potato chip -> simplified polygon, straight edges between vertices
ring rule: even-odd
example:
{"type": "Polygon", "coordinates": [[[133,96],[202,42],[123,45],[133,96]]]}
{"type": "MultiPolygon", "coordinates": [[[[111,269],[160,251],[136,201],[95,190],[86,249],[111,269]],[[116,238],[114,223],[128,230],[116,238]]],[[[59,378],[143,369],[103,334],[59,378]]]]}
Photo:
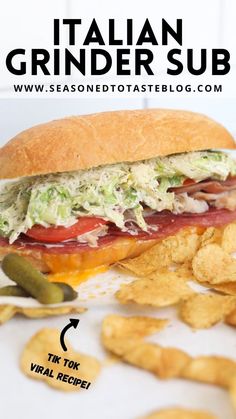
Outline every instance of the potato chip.
{"type": "Polygon", "coordinates": [[[223,320],[225,316],[231,312],[236,306],[236,298],[232,296],[225,296],[214,294],[197,294],[182,302],[180,308],[180,316],[183,321],[195,329],[208,328],[219,322],[223,320]]]}
{"type": "Polygon", "coordinates": [[[228,282],[236,282],[236,260],[235,260],[223,250],[222,250],[220,246],[216,244],[209,244],[199,249],[197,253],[193,259],[192,263],[193,271],[194,275],[198,281],[203,282],[207,282],[211,284],[216,284],[228,282]]]}
{"type": "Polygon", "coordinates": [[[210,227],[206,229],[201,238],[201,247],[212,243],[219,244],[225,252],[230,253],[232,253],[236,251],[236,223],[232,223],[227,225],[223,228],[216,227],[210,227]]]}
{"type": "MultiPolygon", "coordinates": [[[[164,348],[159,345],[151,343],[145,343],[142,338],[137,338],[133,340],[132,346],[126,333],[121,331],[124,329],[120,326],[120,318],[117,329],[116,319],[109,316],[104,319],[102,330],[102,340],[104,347],[114,354],[119,355],[122,360],[131,364],[149,371],[161,378],[172,378],[176,377],[194,380],[229,388],[236,378],[236,362],[228,358],[217,356],[202,356],[193,358],[185,352],[176,348],[164,348]]],[[[129,327],[129,337],[132,333],[129,327]]]]}
{"type": "Polygon", "coordinates": [[[102,341],[106,348],[110,350],[117,355],[121,355],[129,348],[135,346],[137,341],[139,341],[144,337],[157,332],[161,330],[167,326],[169,320],[141,316],[131,317],[125,317],[117,315],[109,315],[103,320],[102,331],[102,341]],[[115,351],[112,350],[115,348],[115,351]]]}
{"type": "Polygon", "coordinates": [[[213,415],[205,411],[193,410],[192,410],[176,407],[177,408],[173,408],[163,409],[152,413],[140,419],[218,419],[213,415]]]}
{"type": "Polygon", "coordinates": [[[15,315],[16,311],[16,307],[13,305],[0,305],[0,324],[3,324],[9,320],[15,315]]]}
{"type": "Polygon", "coordinates": [[[104,320],[103,325],[104,330],[109,334],[109,330],[112,331],[112,335],[116,338],[118,338],[121,336],[124,338],[131,336],[137,338],[142,338],[149,335],[161,330],[166,327],[169,322],[168,320],[148,317],[142,316],[138,316],[126,317],[115,314],[107,316],[104,320]]]}
{"type": "Polygon", "coordinates": [[[230,359],[224,357],[216,356],[202,356],[194,359],[189,363],[185,367],[180,373],[180,377],[202,382],[210,384],[216,385],[227,388],[230,387],[232,381],[236,375],[236,362],[230,359]]]}
{"type": "Polygon", "coordinates": [[[183,351],[175,348],[164,348],[156,344],[140,342],[130,350],[124,353],[122,357],[123,360],[133,365],[149,371],[153,373],[162,379],[172,378],[179,377],[180,372],[191,359],[191,357],[183,351]]]}
{"type": "Polygon", "coordinates": [[[41,318],[45,317],[61,315],[77,313],[83,313],[86,309],[81,307],[71,306],[63,306],[49,307],[45,306],[45,307],[24,308],[18,307],[17,309],[17,313],[23,314],[27,317],[32,318],[41,318]]]}
{"type": "Polygon", "coordinates": [[[171,262],[178,264],[181,264],[192,260],[192,259],[200,245],[200,236],[197,227],[190,227],[192,228],[183,229],[178,233],[174,236],[168,238],[164,240],[165,247],[170,254],[171,262]]]}
{"type": "Polygon", "coordinates": [[[172,263],[181,264],[192,260],[192,259],[200,245],[200,235],[197,227],[192,227],[185,229],[181,229],[175,236],[171,236],[163,240],[139,256],[133,259],[129,259],[118,263],[119,266],[129,271],[138,276],[145,276],[168,266],[172,263]]]}
{"type": "Polygon", "coordinates": [[[224,251],[228,253],[232,253],[236,251],[236,223],[231,223],[224,228],[222,238],[221,245],[224,251]]]}
{"type": "Polygon", "coordinates": [[[214,227],[210,227],[206,229],[202,235],[201,238],[200,243],[201,241],[201,247],[205,246],[212,243],[221,244],[222,233],[221,229],[214,227]]]}
{"type": "Polygon", "coordinates": [[[85,381],[92,384],[99,374],[101,368],[100,363],[96,358],[75,352],[67,342],[67,352],[65,353],[62,349],[60,343],[60,331],[56,329],[49,329],[45,328],[36,333],[29,341],[24,349],[21,357],[20,364],[23,373],[32,378],[45,381],[49,385],[57,389],[67,391],[77,391],[81,388],[79,384],[76,385],[74,380],[70,379],[71,383],[66,380],[57,379],[59,373],[64,373],[63,377],[67,376],[76,378],[80,380],[85,381]],[[52,370],[53,379],[52,377],[31,371],[32,364],[36,364],[44,367],[44,373],[48,368],[48,372],[52,370]],[[73,369],[68,367],[68,363],[64,367],[64,358],[80,363],[78,369],[73,369]],[[49,358],[48,353],[55,354],[62,358],[59,364],[50,362],[48,359],[49,358]]]}
{"type": "Polygon", "coordinates": [[[192,279],[193,277],[192,263],[190,262],[186,262],[186,263],[179,265],[176,266],[174,271],[180,278],[181,279],[188,281],[192,279]]]}
{"type": "Polygon", "coordinates": [[[174,272],[158,273],[157,272],[149,278],[145,279],[139,279],[131,283],[122,285],[119,291],[115,295],[121,304],[134,303],[132,302],[143,305],[151,305],[157,307],[162,307],[172,305],[178,303],[181,299],[186,298],[194,294],[193,290],[189,287],[185,281],[180,279],[178,275],[174,272]]]}
{"type": "Polygon", "coordinates": [[[203,284],[206,285],[209,289],[209,287],[221,293],[229,295],[236,296],[236,282],[225,282],[227,283],[217,284],[203,284]]]}
{"type": "Polygon", "coordinates": [[[82,307],[70,306],[62,305],[64,306],[54,306],[32,307],[23,307],[11,305],[0,305],[0,324],[2,324],[9,320],[16,314],[21,314],[27,317],[32,318],[40,318],[52,316],[62,315],[74,313],[83,313],[86,309],[82,307]]]}
{"type": "Polygon", "coordinates": [[[236,309],[233,310],[233,311],[228,314],[225,318],[225,323],[231,326],[232,326],[236,327],[236,309]]]}

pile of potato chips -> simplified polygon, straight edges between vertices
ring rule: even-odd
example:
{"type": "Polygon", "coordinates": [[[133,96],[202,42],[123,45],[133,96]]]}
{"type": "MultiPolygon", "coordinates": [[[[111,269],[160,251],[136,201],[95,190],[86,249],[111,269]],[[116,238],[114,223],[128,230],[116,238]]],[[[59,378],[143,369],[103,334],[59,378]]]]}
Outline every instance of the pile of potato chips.
{"type": "Polygon", "coordinates": [[[178,304],[179,316],[186,323],[195,329],[208,328],[223,320],[232,326],[236,326],[236,261],[230,254],[236,250],[236,224],[230,224],[225,227],[217,228],[212,227],[205,229],[194,227],[183,229],[177,235],[168,237],[138,257],[120,262],[119,267],[138,277],[133,283],[123,285],[115,295],[119,302],[123,304],[132,303],[161,307],[178,304]],[[205,295],[195,292],[191,286],[190,280],[194,281],[200,285],[209,289],[209,294],[205,295]]]}

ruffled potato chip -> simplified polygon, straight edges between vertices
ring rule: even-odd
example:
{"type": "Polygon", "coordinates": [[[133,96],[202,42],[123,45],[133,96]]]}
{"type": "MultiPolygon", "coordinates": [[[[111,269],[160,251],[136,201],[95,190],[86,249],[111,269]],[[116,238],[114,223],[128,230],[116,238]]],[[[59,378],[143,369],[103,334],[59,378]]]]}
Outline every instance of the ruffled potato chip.
{"type": "Polygon", "coordinates": [[[12,318],[16,313],[17,309],[14,305],[10,305],[6,304],[8,305],[0,305],[0,325],[3,324],[12,318]]]}
{"type": "Polygon", "coordinates": [[[48,306],[38,307],[22,307],[11,305],[0,305],[0,324],[4,323],[11,319],[15,314],[21,314],[27,317],[32,318],[41,318],[45,317],[62,315],[76,313],[83,313],[86,309],[82,307],[68,306],[65,305],[52,307],[48,306]]]}
{"type": "Polygon", "coordinates": [[[208,227],[204,232],[201,237],[200,244],[201,242],[201,247],[205,246],[212,243],[221,244],[222,233],[222,229],[214,227],[208,227]]]}
{"type": "Polygon", "coordinates": [[[81,307],[72,306],[68,306],[64,305],[66,306],[50,307],[44,307],[24,308],[20,308],[18,307],[17,313],[23,314],[27,317],[32,318],[41,318],[45,317],[62,315],[78,313],[82,313],[87,310],[86,309],[81,307]]]}
{"type": "MultiPolygon", "coordinates": [[[[235,296],[236,296],[236,282],[228,282],[217,284],[211,284],[207,282],[201,282],[201,286],[203,286],[207,288],[211,291],[217,292],[224,295],[235,296]]],[[[198,282],[196,278],[195,277],[195,281],[198,282]]]]}
{"type": "Polygon", "coordinates": [[[77,391],[81,389],[80,385],[76,385],[65,380],[57,379],[59,373],[63,373],[63,374],[92,384],[99,374],[101,368],[100,363],[96,358],[75,352],[67,342],[67,352],[65,353],[62,349],[60,343],[60,331],[56,329],[49,329],[45,328],[36,333],[27,344],[23,351],[20,362],[20,367],[24,374],[32,378],[45,381],[49,385],[59,390],[68,391],[77,391]],[[31,363],[43,366],[45,372],[48,368],[48,371],[52,370],[53,379],[52,377],[31,371],[31,363]],[[70,368],[66,365],[64,367],[64,358],[78,362],[79,364],[78,370],[70,368]],[[63,360],[59,364],[48,361],[49,353],[58,355],[63,360]]]}
{"type": "Polygon", "coordinates": [[[177,408],[173,408],[163,409],[152,413],[140,419],[217,419],[217,417],[207,412],[203,411],[196,410],[192,410],[176,407],[177,408]]]}
{"type": "Polygon", "coordinates": [[[109,315],[103,320],[102,329],[102,340],[105,347],[116,355],[122,355],[126,351],[134,347],[137,343],[141,341],[143,337],[153,334],[165,328],[169,322],[164,319],[159,319],[141,316],[129,317],[125,317],[117,315],[109,315]]]}
{"type": "Polygon", "coordinates": [[[228,282],[236,282],[236,260],[226,253],[219,245],[215,244],[209,244],[199,249],[192,262],[193,272],[196,279],[200,282],[207,282],[211,284],[216,284],[228,282]]]}
{"type": "Polygon", "coordinates": [[[165,239],[137,257],[133,259],[129,259],[118,263],[119,266],[138,276],[145,276],[170,265],[173,263],[180,264],[191,261],[200,245],[200,238],[199,229],[196,227],[191,227],[182,230],[174,236],[171,236],[165,239]]]}
{"type": "Polygon", "coordinates": [[[228,253],[232,253],[236,251],[236,223],[231,223],[224,228],[222,238],[221,245],[224,251],[225,251],[228,253]]]}
{"type": "Polygon", "coordinates": [[[139,279],[131,283],[122,285],[120,289],[115,295],[119,302],[123,304],[131,303],[135,303],[143,305],[149,305],[157,307],[162,307],[177,304],[182,299],[187,298],[194,294],[194,291],[187,285],[186,281],[180,279],[180,278],[176,272],[156,273],[146,279],[139,279]]]}
{"type": "Polygon", "coordinates": [[[228,253],[232,253],[236,251],[236,223],[231,223],[222,228],[223,227],[210,227],[206,229],[201,238],[201,247],[205,246],[205,245],[213,243],[218,244],[222,247],[222,249],[228,253]]]}
{"type": "Polygon", "coordinates": [[[236,298],[232,296],[223,296],[215,294],[197,294],[182,302],[180,308],[180,318],[186,323],[190,326],[195,329],[209,328],[219,322],[223,320],[225,316],[231,312],[236,306],[236,298]]]}
{"type": "Polygon", "coordinates": [[[183,369],[180,373],[180,377],[202,382],[219,386],[226,388],[230,387],[232,381],[236,376],[236,362],[228,358],[217,356],[202,356],[194,359],[189,363],[183,369]]]}
{"type": "Polygon", "coordinates": [[[123,339],[131,336],[135,338],[142,338],[149,335],[161,330],[166,327],[169,322],[168,320],[148,317],[142,316],[138,316],[126,317],[115,314],[106,317],[103,322],[103,331],[104,329],[108,335],[111,331],[114,338],[120,338],[121,335],[123,339]]]}
{"type": "Polygon", "coordinates": [[[191,262],[187,262],[176,266],[174,271],[180,278],[180,279],[188,281],[192,279],[194,275],[193,276],[192,264],[191,262]]]}
{"type": "Polygon", "coordinates": [[[203,284],[206,285],[209,289],[209,287],[221,293],[228,295],[236,296],[236,282],[225,282],[227,283],[217,284],[203,284]]]}
{"type": "Polygon", "coordinates": [[[164,348],[156,344],[141,342],[135,345],[132,349],[123,353],[122,359],[130,364],[149,371],[158,376],[159,378],[164,379],[175,378],[179,377],[180,372],[191,359],[189,355],[183,351],[176,348],[164,348]]]}

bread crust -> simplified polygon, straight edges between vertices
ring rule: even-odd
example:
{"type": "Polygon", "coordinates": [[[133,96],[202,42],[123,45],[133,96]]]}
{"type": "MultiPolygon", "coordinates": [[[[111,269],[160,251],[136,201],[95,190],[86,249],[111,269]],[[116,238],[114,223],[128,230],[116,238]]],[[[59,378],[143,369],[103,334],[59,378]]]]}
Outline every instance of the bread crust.
{"type": "Polygon", "coordinates": [[[88,169],[97,166],[122,162],[132,162],[175,153],[217,148],[235,149],[235,142],[230,133],[221,125],[206,116],[188,111],[160,109],[148,109],[107,112],[66,118],[35,126],[19,134],[0,149],[0,179],[14,179],[20,177],[59,172],[88,169]]]}

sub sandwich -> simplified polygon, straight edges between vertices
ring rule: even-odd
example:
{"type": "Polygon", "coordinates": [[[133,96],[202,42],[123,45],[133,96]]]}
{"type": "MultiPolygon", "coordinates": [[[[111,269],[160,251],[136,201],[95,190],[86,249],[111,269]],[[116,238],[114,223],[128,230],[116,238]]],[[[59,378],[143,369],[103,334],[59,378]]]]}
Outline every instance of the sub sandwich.
{"type": "Polygon", "coordinates": [[[9,253],[16,253],[28,258],[40,271],[53,273],[85,270],[112,264],[123,259],[137,256],[161,240],[189,226],[198,226],[204,229],[210,226],[223,226],[236,220],[236,162],[227,151],[235,148],[234,139],[224,127],[205,116],[187,111],[151,109],[127,111],[108,112],[62,119],[36,126],[19,134],[0,149],[0,258],[9,253]]]}

